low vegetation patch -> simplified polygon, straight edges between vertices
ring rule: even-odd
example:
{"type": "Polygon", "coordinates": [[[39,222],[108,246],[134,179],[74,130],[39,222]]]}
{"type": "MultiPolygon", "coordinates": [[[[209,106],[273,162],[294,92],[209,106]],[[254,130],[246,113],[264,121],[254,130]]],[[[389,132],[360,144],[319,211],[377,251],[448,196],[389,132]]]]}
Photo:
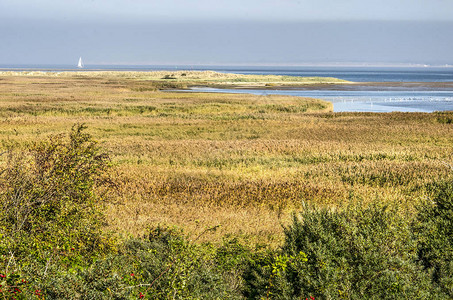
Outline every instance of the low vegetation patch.
{"type": "Polygon", "coordinates": [[[193,74],[172,72],[177,79],[146,78],[147,74],[91,74],[2,76],[0,95],[0,298],[11,299],[168,299],[338,299],[385,298],[452,299],[451,207],[453,174],[451,170],[453,137],[452,112],[432,113],[333,113],[331,104],[321,100],[279,96],[189,93],[159,90],[186,85],[193,74]]]}
{"type": "Polygon", "coordinates": [[[278,248],[272,248],[262,243],[254,246],[229,236],[221,243],[199,243],[202,236],[218,229],[218,226],[206,228],[194,239],[174,227],[163,226],[149,227],[144,235],[124,238],[103,229],[102,203],[106,192],[117,187],[112,180],[108,156],[85,131],[83,126],[73,126],[68,136],[58,135],[41,142],[31,144],[25,149],[9,149],[0,176],[1,193],[0,198],[0,294],[4,299],[143,299],[305,299],[351,299],[385,298],[445,299],[453,297],[452,239],[453,185],[451,181],[439,182],[427,186],[433,195],[418,206],[415,214],[396,205],[390,206],[374,201],[368,204],[354,203],[330,208],[307,204],[292,216],[292,222],[283,227],[284,241],[278,248]]]}

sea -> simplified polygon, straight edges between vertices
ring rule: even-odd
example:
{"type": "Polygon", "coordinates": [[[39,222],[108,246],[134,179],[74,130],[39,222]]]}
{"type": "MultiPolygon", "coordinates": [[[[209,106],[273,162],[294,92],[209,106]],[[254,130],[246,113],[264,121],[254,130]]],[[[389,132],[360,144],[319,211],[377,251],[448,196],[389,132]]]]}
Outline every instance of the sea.
{"type": "Polygon", "coordinates": [[[89,65],[81,70],[69,65],[0,65],[0,71],[45,71],[49,72],[72,71],[148,71],[164,70],[169,71],[185,70],[202,71],[208,70],[229,73],[265,75],[277,75],[311,77],[332,77],[360,83],[373,83],[380,82],[393,83],[389,85],[357,85],[353,88],[343,89],[341,85],[330,87],[326,89],[292,89],[270,90],[194,88],[193,91],[201,92],[246,93],[260,95],[276,94],[317,98],[332,102],[335,112],[390,112],[394,111],[409,112],[453,111],[453,90],[452,85],[446,87],[441,84],[428,85],[427,83],[453,82],[453,66],[437,67],[380,67],[358,66],[351,67],[335,66],[251,66],[221,66],[159,65],[89,65]],[[418,85],[403,84],[417,81],[418,85]]]}

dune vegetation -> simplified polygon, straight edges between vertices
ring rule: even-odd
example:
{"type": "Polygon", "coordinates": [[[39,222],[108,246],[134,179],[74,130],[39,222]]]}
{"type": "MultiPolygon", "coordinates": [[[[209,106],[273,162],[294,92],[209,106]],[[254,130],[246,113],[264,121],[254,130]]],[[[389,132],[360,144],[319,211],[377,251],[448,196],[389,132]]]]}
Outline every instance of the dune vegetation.
{"type": "Polygon", "coordinates": [[[431,295],[452,297],[452,232],[441,227],[452,220],[431,203],[441,203],[450,212],[453,171],[453,113],[333,113],[331,103],[316,99],[271,95],[217,94],[171,91],[197,85],[215,86],[240,83],[266,85],[340,83],[334,79],[306,79],[275,76],[250,76],[188,71],[184,72],[108,72],[24,73],[4,72],[0,74],[0,181],[3,210],[0,227],[0,279],[6,300],[17,288],[26,291],[29,298],[117,298],[242,299],[369,298],[374,295],[391,299],[407,296],[421,299],[431,295]],[[438,231],[436,241],[423,233],[438,231]],[[440,245],[446,249],[443,253],[435,252],[440,245]]]}
{"type": "MultiPolygon", "coordinates": [[[[182,87],[202,85],[238,87],[247,86],[251,87],[260,86],[264,87],[305,85],[316,84],[347,84],[351,82],[331,77],[300,77],[276,75],[248,75],[228,73],[223,73],[212,71],[179,71],[175,70],[174,72],[164,71],[137,72],[133,71],[101,71],[67,72],[57,72],[25,71],[21,72],[13,71],[6,71],[0,72],[0,76],[52,77],[67,78],[108,78],[111,80],[133,80],[139,83],[145,80],[145,85],[149,84],[149,81],[153,81],[152,87],[155,88],[164,85],[182,87]]],[[[141,87],[145,89],[148,87],[141,87]]]]}

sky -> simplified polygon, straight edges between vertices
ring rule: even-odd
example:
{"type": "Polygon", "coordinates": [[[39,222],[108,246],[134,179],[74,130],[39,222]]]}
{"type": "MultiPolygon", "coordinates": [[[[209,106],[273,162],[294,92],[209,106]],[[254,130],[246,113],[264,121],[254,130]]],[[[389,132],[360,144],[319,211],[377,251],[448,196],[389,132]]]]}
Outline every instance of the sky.
{"type": "Polygon", "coordinates": [[[0,65],[55,64],[76,64],[79,57],[83,57],[85,64],[212,65],[245,65],[368,64],[406,64],[453,65],[453,0],[227,0],[38,0],[0,0],[0,65]]]}

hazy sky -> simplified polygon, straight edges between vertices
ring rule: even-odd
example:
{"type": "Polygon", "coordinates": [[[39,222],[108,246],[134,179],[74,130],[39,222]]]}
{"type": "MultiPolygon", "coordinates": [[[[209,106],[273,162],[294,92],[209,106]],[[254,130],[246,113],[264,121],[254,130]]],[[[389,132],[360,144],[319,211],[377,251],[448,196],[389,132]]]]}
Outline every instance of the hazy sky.
{"type": "Polygon", "coordinates": [[[86,64],[297,64],[322,63],[398,63],[453,64],[453,0],[265,0],[57,0],[0,0],[0,64],[75,64],[81,55],[86,64]]]}

